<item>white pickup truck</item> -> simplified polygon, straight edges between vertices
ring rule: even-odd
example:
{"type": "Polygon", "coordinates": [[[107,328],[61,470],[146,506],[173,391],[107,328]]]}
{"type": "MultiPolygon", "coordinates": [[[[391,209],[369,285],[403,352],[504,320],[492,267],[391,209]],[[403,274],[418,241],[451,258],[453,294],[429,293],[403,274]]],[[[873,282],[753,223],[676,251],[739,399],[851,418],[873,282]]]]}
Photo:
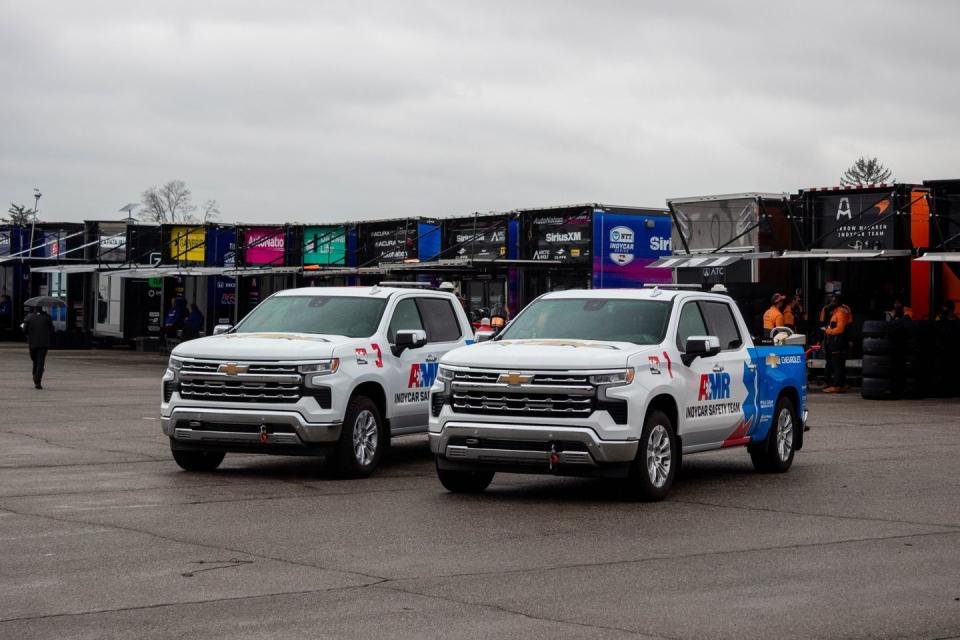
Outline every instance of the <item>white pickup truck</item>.
{"type": "Polygon", "coordinates": [[[455,295],[435,290],[376,287],[307,288],[284,290],[266,299],[234,327],[218,327],[215,335],[182,343],[173,350],[162,384],[161,416],[162,430],[169,438],[173,458],[184,469],[193,471],[214,470],[229,452],[332,456],[344,475],[365,476],[374,471],[388,447],[391,436],[427,430],[429,389],[436,375],[438,359],[448,351],[473,342],[472,328],[455,295]]]}
{"type": "MultiPolygon", "coordinates": [[[[806,370],[803,346],[754,346],[736,304],[726,295],[653,288],[641,290],[575,290],[545,294],[530,304],[494,340],[445,354],[431,392],[430,444],[441,483],[452,492],[484,491],[497,471],[622,477],[636,498],[661,500],[671,487],[683,454],[745,445],[758,471],[785,472],[802,446],[806,415],[806,370]]],[[[803,336],[794,336],[787,342],[802,343],[803,336]]]]}

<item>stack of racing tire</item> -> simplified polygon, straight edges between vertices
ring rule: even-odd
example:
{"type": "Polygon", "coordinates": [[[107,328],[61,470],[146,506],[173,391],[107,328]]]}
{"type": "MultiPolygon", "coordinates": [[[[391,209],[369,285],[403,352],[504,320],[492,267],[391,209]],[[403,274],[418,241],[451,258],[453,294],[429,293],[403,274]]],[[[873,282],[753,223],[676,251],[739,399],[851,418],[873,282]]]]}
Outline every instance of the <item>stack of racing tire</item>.
{"type": "Polygon", "coordinates": [[[861,396],[866,399],[884,399],[938,397],[951,397],[957,394],[956,385],[951,378],[951,363],[956,361],[960,347],[960,322],[945,322],[896,320],[892,321],[866,321],[863,326],[862,361],[862,377],[861,396]]]}

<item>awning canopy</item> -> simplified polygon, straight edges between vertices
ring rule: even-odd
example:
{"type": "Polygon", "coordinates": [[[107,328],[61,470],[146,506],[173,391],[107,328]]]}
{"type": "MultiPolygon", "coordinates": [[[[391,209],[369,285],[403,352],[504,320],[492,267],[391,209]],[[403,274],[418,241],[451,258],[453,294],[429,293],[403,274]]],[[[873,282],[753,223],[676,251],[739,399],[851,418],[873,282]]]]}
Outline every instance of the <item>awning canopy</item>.
{"type": "Polygon", "coordinates": [[[949,263],[960,262],[960,251],[956,251],[952,252],[929,252],[920,257],[916,258],[916,261],[927,262],[936,262],[949,263]]]}
{"type": "Polygon", "coordinates": [[[89,273],[97,271],[101,265],[93,264],[60,264],[54,265],[31,268],[31,273],[64,273],[68,274],[89,273]]]}
{"type": "Polygon", "coordinates": [[[652,268],[701,268],[724,267],[740,261],[749,261],[765,259],[776,257],[776,252],[717,252],[713,253],[672,255],[660,258],[648,266],[652,268]]]}
{"type": "Polygon", "coordinates": [[[235,277],[245,276],[283,274],[292,274],[301,272],[302,267],[298,266],[294,267],[274,266],[253,266],[249,267],[242,267],[228,268],[223,271],[224,275],[235,277]]]}
{"type": "Polygon", "coordinates": [[[822,249],[814,249],[807,251],[786,251],[778,257],[784,259],[821,259],[830,261],[849,260],[873,260],[888,259],[898,257],[907,257],[913,254],[910,249],[894,250],[864,250],[822,249]]]}

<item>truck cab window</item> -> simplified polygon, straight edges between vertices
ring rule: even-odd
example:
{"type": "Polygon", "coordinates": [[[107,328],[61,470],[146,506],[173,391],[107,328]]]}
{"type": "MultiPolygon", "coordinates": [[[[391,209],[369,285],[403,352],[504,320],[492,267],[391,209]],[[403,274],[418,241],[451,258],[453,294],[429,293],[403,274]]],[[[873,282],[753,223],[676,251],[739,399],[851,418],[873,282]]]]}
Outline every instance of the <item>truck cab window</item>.
{"type": "Polygon", "coordinates": [[[700,304],[710,330],[710,334],[718,337],[722,351],[739,349],[743,344],[739,331],[730,306],[722,302],[715,302],[705,301],[700,304]]]}
{"type": "Polygon", "coordinates": [[[423,330],[424,328],[415,300],[412,298],[407,298],[399,302],[396,307],[391,320],[388,332],[388,339],[391,344],[395,343],[396,332],[400,330],[423,330]]]}
{"type": "Polygon", "coordinates": [[[678,321],[677,332],[677,347],[681,352],[685,352],[686,343],[688,338],[692,336],[703,336],[708,335],[705,323],[699,307],[696,302],[688,302],[683,307],[678,321]]]}
{"type": "Polygon", "coordinates": [[[416,303],[426,326],[427,339],[429,343],[440,342],[449,342],[458,340],[461,336],[461,330],[454,310],[449,301],[437,298],[417,298],[416,303]]]}

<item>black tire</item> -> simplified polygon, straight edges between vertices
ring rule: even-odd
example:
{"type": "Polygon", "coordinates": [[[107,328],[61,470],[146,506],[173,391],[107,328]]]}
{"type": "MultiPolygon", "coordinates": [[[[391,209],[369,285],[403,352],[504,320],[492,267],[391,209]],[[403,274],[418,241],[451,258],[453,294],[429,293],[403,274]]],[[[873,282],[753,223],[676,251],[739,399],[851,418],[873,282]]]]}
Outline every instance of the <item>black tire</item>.
{"type": "Polygon", "coordinates": [[[171,452],[175,461],[183,470],[193,472],[207,472],[214,471],[221,463],[225,456],[225,452],[201,451],[188,451],[171,448],[171,452]]]}
{"type": "Polygon", "coordinates": [[[366,396],[359,395],[352,397],[348,404],[340,436],[336,446],[335,457],[336,472],[343,477],[361,478],[370,476],[376,469],[389,445],[390,436],[383,418],[375,402],[366,396]]]}
{"type": "Polygon", "coordinates": [[[864,377],[861,383],[861,396],[865,399],[872,399],[877,400],[892,399],[896,397],[896,393],[897,387],[891,379],[864,377]]]}
{"type": "Polygon", "coordinates": [[[897,372],[897,368],[892,357],[887,355],[875,355],[865,354],[862,359],[862,373],[863,377],[874,378],[893,378],[897,372]]]}
{"type": "Polygon", "coordinates": [[[877,355],[882,355],[891,354],[893,351],[892,341],[887,338],[864,338],[862,345],[864,354],[877,355]]]}
{"type": "Polygon", "coordinates": [[[927,386],[923,381],[916,378],[909,377],[904,380],[904,396],[913,399],[918,399],[925,398],[927,394],[927,386]]]}
{"type": "Polygon", "coordinates": [[[800,435],[799,431],[800,425],[793,403],[789,398],[782,396],[778,401],[773,414],[772,422],[766,440],[748,446],[748,450],[755,469],[760,472],[767,473],[784,473],[791,467],[800,435]]]}
{"type": "Polygon", "coordinates": [[[674,426],[669,417],[662,411],[654,410],[647,415],[641,435],[636,458],[632,464],[627,481],[627,492],[630,498],[646,501],[660,501],[667,495],[674,481],[680,461],[680,454],[674,426]]]}
{"type": "Polygon", "coordinates": [[[448,470],[442,469],[437,466],[436,470],[438,478],[445,489],[453,493],[462,493],[466,494],[481,493],[490,485],[495,475],[495,471],[468,471],[448,470]]]}
{"type": "Polygon", "coordinates": [[[879,337],[888,337],[890,330],[889,324],[884,321],[868,320],[863,323],[862,328],[862,333],[863,337],[870,337],[874,338],[879,337]]]}

